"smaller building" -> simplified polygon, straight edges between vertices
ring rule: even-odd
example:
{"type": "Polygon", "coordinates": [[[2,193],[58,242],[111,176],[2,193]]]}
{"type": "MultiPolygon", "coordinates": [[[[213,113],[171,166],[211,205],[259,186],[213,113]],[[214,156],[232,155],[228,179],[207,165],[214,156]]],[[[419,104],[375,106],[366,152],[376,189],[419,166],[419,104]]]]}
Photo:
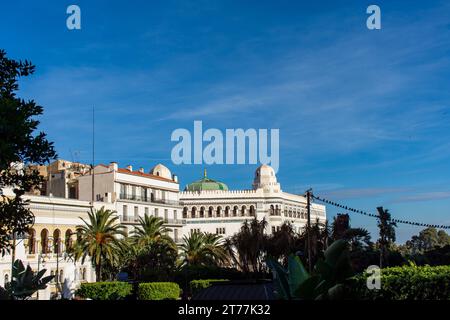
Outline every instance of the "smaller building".
{"type": "Polygon", "coordinates": [[[112,204],[120,219],[121,223],[127,226],[129,232],[137,225],[139,218],[146,214],[163,218],[166,226],[171,229],[170,236],[178,243],[181,239],[181,230],[186,222],[181,216],[182,207],[179,202],[179,185],[177,176],[172,174],[168,168],[161,164],[157,165],[146,173],[142,167],[135,171],[131,165],[124,168],[118,168],[117,162],[112,162],[108,165],[101,164],[94,167],[94,180],[91,172],[86,173],[78,178],[78,187],[79,199],[89,201],[94,197],[94,201],[104,202],[112,204]],[[94,185],[94,192],[92,192],[92,185],[94,185]]]}

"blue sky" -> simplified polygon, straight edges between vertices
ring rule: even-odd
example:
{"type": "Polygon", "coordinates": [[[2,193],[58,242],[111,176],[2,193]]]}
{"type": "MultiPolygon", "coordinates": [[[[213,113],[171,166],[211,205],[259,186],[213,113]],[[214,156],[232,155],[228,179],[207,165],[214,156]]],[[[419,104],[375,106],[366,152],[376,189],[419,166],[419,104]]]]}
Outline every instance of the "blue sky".
{"type": "MultiPolygon", "coordinates": [[[[302,193],[311,185],[315,193],[356,208],[374,212],[377,206],[388,207],[395,217],[436,224],[450,224],[450,5],[444,1],[197,1],[70,1],[19,1],[4,3],[0,12],[0,43],[11,58],[31,60],[37,67],[36,75],[21,81],[20,96],[35,99],[45,110],[41,127],[55,143],[60,158],[90,162],[91,108],[96,107],[96,162],[118,161],[122,167],[128,164],[149,169],[159,161],[179,175],[182,186],[202,176],[203,165],[174,165],[170,159],[172,130],[179,128],[193,129],[193,120],[202,120],[204,128],[280,128],[280,166],[278,177],[285,191],[302,193]],[[366,27],[366,7],[371,4],[380,5],[382,15],[382,30],[369,31],[366,27]],[[66,28],[66,9],[72,3],[81,7],[82,30],[70,31],[66,28]]],[[[255,165],[207,166],[209,176],[224,181],[233,189],[251,187],[255,165]]],[[[352,216],[352,225],[368,228],[376,238],[376,222],[371,218],[352,216]]],[[[397,237],[402,242],[419,231],[418,227],[399,225],[397,237]]],[[[328,216],[339,211],[328,206],[328,216]]]]}

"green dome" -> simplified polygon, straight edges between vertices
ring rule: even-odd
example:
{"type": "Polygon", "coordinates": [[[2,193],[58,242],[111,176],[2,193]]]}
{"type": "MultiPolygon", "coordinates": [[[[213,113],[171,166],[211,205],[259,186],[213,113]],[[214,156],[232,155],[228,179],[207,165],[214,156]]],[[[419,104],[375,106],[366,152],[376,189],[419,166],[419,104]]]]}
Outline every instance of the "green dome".
{"type": "Polygon", "coordinates": [[[193,191],[212,190],[228,190],[228,186],[225,184],[219,181],[214,180],[207,177],[206,172],[206,168],[204,172],[204,176],[202,179],[189,184],[185,187],[185,191],[193,191]]]}

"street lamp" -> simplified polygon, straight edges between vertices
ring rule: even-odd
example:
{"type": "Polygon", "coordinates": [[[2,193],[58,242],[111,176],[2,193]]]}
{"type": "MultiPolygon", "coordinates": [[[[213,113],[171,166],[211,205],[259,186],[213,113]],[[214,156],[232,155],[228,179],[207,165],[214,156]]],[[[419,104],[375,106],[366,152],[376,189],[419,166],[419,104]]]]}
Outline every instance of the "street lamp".
{"type": "Polygon", "coordinates": [[[28,237],[28,234],[26,233],[21,233],[13,232],[11,236],[12,243],[11,258],[11,280],[12,278],[12,277],[14,266],[15,259],[16,247],[19,243],[28,237]],[[16,240],[19,240],[18,244],[17,242],[16,244],[16,240]]]}
{"type": "MultiPolygon", "coordinates": [[[[41,251],[39,254],[38,252],[38,260],[37,273],[39,273],[40,269],[40,264],[42,260],[42,264],[44,268],[44,263],[46,262],[45,257],[46,259],[47,255],[42,253],[41,251]]],[[[39,300],[39,291],[41,290],[37,290],[37,300],[39,300]]]]}

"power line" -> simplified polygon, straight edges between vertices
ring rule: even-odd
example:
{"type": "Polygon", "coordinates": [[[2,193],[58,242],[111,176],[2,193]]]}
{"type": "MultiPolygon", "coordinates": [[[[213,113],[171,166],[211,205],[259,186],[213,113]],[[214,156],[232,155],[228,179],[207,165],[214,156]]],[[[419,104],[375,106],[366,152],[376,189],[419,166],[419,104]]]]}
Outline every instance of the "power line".
{"type": "MultiPolygon", "coordinates": [[[[345,210],[363,215],[376,218],[379,218],[379,215],[366,212],[366,211],[361,210],[352,208],[348,206],[345,206],[336,202],[323,198],[313,195],[311,195],[313,199],[320,201],[345,210]]],[[[418,226],[429,227],[441,229],[450,229],[450,226],[442,225],[435,225],[424,223],[405,220],[395,219],[390,218],[389,220],[396,223],[406,224],[418,226]]]]}

